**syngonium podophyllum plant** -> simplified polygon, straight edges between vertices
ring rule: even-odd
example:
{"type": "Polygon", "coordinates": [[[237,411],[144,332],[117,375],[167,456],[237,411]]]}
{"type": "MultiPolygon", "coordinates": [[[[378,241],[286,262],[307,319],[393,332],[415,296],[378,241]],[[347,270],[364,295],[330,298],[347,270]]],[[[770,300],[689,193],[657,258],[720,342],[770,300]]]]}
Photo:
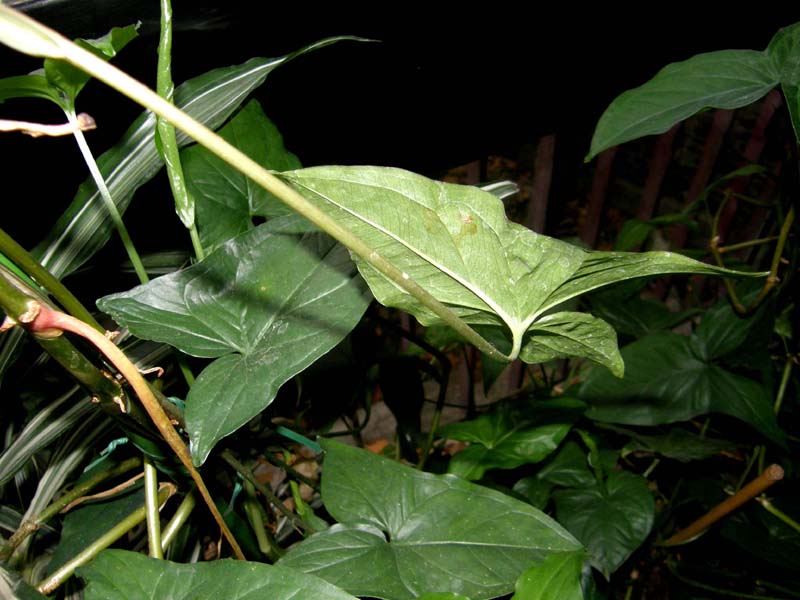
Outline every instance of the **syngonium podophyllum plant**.
{"type": "MultiPolygon", "coordinates": [[[[9,243],[4,246],[18,272],[8,271],[0,290],[7,325],[28,330],[87,387],[145,453],[145,489],[129,493],[113,506],[86,506],[64,525],[63,541],[37,585],[40,592],[49,593],[115,538],[81,539],[80,530],[101,521],[117,535],[147,518],[150,559],[119,550],[103,552],[79,573],[89,582],[88,597],[125,597],[122,590],[143,589],[145,597],[188,597],[217,588],[227,596],[346,598],[351,594],[390,598],[494,598],[518,589],[519,597],[580,597],[580,574],[585,558],[608,577],[643,540],[653,525],[653,502],[642,477],[604,470],[595,459],[596,487],[582,492],[598,504],[634,497],[639,517],[624,542],[605,554],[580,526],[583,502],[576,490],[560,492],[559,511],[570,532],[538,509],[511,496],[463,481],[480,477],[462,457],[461,479],[425,473],[329,440],[320,444],[325,453],[322,502],[337,524],[329,526],[296,496],[296,513],[288,509],[220,444],[274,401],[280,387],[340,343],[360,321],[371,299],[409,312],[425,325],[445,325],[494,361],[538,363],[561,357],[586,358],[621,378],[625,368],[613,328],[601,318],[573,310],[570,301],[587,292],[632,279],[672,273],[744,276],[670,252],[593,252],[533,232],[507,219],[501,201],[488,190],[437,182],[403,170],[375,167],[301,167],[256,102],[243,100],[282,60],[259,59],[202,76],[170,91],[168,17],[163,22],[158,95],[105,62],[134,34],[133,30],[116,30],[104,39],[75,44],[4,6],[0,11],[0,40],[21,51],[46,58],[44,71],[4,81],[3,95],[45,97],[62,106],[94,175],[35,254],[52,276],[63,277],[84,262],[117,230],[127,239],[120,216],[138,187],[166,163],[179,217],[189,232],[197,259],[194,265],[151,281],[132,252],[143,285],[99,300],[98,307],[136,337],[166,344],[188,355],[211,360],[192,383],[182,411],[152,388],[131,362],[137,351],[122,352],[97,329],[94,319],[35,261],[9,243]],[[189,474],[237,558],[277,558],[283,551],[267,536],[255,491],[263,493],[306,537],[273,566],[227,562],[182,565],[159,560],[176,534],[189,494],[161,536],[157,507],[170,490],[157,487],[153,459],[179,482],[189,474]],[[95,163],[81,141],[83,124],[75,115],[75,97],[88,76],[84,70],[150,110],[132,125],[122,142],[95,163]],[[254,535],[236,513],[220,511],[198,468],[217,454],[244,477],[245,510],[254,535]],[[101,375],[63,340],[62,331],[88,339],[129,384],[125,388],[101,375]],[[169,461],[164,441],[180,462],[169,461]],[[198,143],[178,154],[190,138],[198,143]]],[[[29,511],[2,555],[12,566],[24,556],[28,536],[48,509],[29,511]]],[[[569,423],[543,424],[532,438],[540,461],[556,448],[570,429],[569,423]]],[[[597,133],[627,131],[628,139],[658,131],[630,127],[610,110],[597,133]]],[[[86,473],[76,489],[117,475],[122,466],[101,469],[86,473]]],[[[793,81],[773,57],[773,86],[793,81]]],[[[510,466],[497,457],[482,457],[478,470],[510,466]]],[[[710,103],[694,105],[694,109],[675,112],[669,125],[710,103]]],[[[602,140],[591,147],[594,154],[610,142],[602,140]]]]}

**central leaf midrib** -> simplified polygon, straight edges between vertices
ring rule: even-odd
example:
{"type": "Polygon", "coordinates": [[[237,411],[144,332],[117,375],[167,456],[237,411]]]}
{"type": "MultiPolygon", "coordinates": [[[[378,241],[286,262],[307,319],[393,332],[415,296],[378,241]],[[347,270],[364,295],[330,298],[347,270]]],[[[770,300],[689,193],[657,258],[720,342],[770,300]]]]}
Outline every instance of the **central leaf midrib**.
{"type": "MultiPolygon", "coordinates": [[[[327,195],[310,187],[296,178],[293,178],[298,184],[359,220],[377,230],[401,245],[436,268],[443,273],[448,276],[481,300],[500,317],[508,325],[512,332],[516,332],[515,328],[518,324],[517,319],[513,318],[496,303],[487,292],[473,282],[464,280],[461,276],[453,272],[448,268],[411,245],[383,227],[362,215],[343,205],[327,195]]],[[[340,181],[360,186],[374,188],[381,190],[379,186],[358,181],[352,181],[341,177],[340,181]]],[[[418,204],[414,199],[399,191],[391,190],[412,202],[418,204]]],[[[459,257],[463,260],[463,256],[458,252],[459,257]]]]}

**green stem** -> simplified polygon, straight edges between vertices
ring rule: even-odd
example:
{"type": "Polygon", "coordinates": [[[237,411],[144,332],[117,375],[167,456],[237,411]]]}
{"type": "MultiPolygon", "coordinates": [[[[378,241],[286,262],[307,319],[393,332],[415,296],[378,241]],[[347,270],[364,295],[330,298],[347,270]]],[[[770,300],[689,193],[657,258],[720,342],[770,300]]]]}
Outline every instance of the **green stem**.
{"type": "Polygon", "coordinates": [[[57,279],[11,237],[0,228],[0,251],[11,260],[53,296],[69,313],[93,326],[97,330],[102,332],[104,330],[82,303],[57,279]]]}
{"type": "Polygon", "coordinates": [[[160,503],[158,499],[158,478],[157,469],[149,457],[144,456],[144,486],[149,555],[151,558],[163,559],[159,507],[160,503]]]}
{"type": "Polygon", "coordinates": [[[736,251],[760,245],[772,242],[778,240],[778,236],[768,236],[770,237],[761,238],[724,246],[720,246],[717,248],[719,253],[722,254],[736,251]]]}
{"type": "Polygon", "coordinates": [[[764,508],[791,528],[800,534],[800,524],[785,513],[773,505],[771,501],[762,496],[755,499],[764,508]]]}
{"type": "MultiPolygon", "coordinates": [[[[195,208],[194,201],[188,193],[180,159],[175,129],[168,121],[160,118],[157,121],[157,128],[161,144],[159,151],[165,163],[168,177],[174,200],[176,211],[185,227],[189,230],[191,240],[197,259],[202,260],[205,256],[195,224],[195,208]]],[[[161,11],[160,36],[158,48],[157,91],[158,95],[169,103],[173,103],[174,87],[171,72],[172,26],[172,9],[170,0],[160,0],[161,11]]]]}
{"type": "Polygon", "coordinates": [[[309,534],[315,531],[312,527],[296,514],[289,510],[270,488],[260,483],[255,477],[250,469],[236,459],[229,450],[224,450],[221,454],[221,458],[242,475],[244,479],[252,484],[265,498],[272,505],[296,526],[309,534]]]}
{"type": "Polygon", "coordinates": [[[65,112],[70,123],[76,125],[74,136],[78,144],[81,153],[104,203],[115,226],[136,273],[141,283],[146,283],[149,279],[140,257],[132,241],[125,225],[90,149],[81,130],[77,127],[78,123],[74,110],[70,108],[65,112]]]}
{"type": "Polygon", "coordinates": [[[196,503],[196,497],[192,491],[186,495],[171,519],[163,529],[161,533],[161,546],[162,552],[166,551],[169,546],[181,528],[186,522],[192,513],[196,503]]]}
{"type": "Polygon", "coordinates": [[[470,343],[495,360],[509,361],[516,357],[503,354],[424,288],[358,237],[296,191],[229,143],[139,82],[110,64],[73,43],[54,31],[4,5],[0,5],[0,17],[6,26],[0,33],[0,40],[23,52],[65,60],[115,89],[171,123],[234,168],[277,197],[288,206],[340,242],[399,287],[411,295],[470,343]]]}
{"type": "Polygon", "coordinates": [[[273,561],[276,561],[281,555],[280,549],[274,539],[271,538],[266,528],[265,522],[266,514],[257,499],[254,486],[250,481],[244,479],[244,487],[247,498],[244,500],[243,504],[249,523],[255,534],[259,549],[262,553],[273,561]]]}
{"type": "Polygon", "coordinates": [[[22,523],[15,533],[8,540],[0,552],[0,560],[7,561],[13,552],[25,539],[76,500],[84,496],[102,482],[119,476],[141,466],[141,460],[137,457],[126,460],[111,469],[97,473],[84,481],[79,483],[68,492],[66,492],[36,516],[22,523]]]}
{"type": "Polygon", "coordinates": [[[320,488],[318,483],[299,472],[291,466],[276,457],[270,452],[266,452],[263,456],[267,461],[285,471],[295,479],[307,485],[315,491],[319,492],[320,488]]]}
{"type": "MultiPolygon", "coordinates": [[[[52,593],[70,577],[78,567],[82,566],[90,561],[101,551],[107,548],[146,518],[147,508],[144,505],[130,514],[76,555],[37,586],[39,592],[46,595],[52,593]]],[[[159,505],[167,500],[174,488],[170,486],[166,486],[158,492],[159,505]]]]}
{"type": "Polygon", "coordinates": [[[785,362],[779,387],[774,404],[774,412],[777,416],[780,412],[780,411],[787,387],[789,382],[793,364],[793,360],[790,356],[785,362]]]}

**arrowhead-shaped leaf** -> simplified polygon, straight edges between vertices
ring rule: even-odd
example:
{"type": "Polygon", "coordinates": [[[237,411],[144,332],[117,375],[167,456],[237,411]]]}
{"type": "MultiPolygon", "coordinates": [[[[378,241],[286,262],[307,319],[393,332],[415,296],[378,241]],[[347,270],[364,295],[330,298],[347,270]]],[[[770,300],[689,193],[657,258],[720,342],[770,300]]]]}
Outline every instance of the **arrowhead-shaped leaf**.
{"type": "MultiPolygon", "coordinates": [[[[206,250],[211,251],[220,244],[253,227],[252,217],[257,216],[268,218],[289,214],[291,210],[268,192],[202,146],[195,145],[181,152],[181,160],[187,180],[187,189],[196,201],[197,224],[202,244],[206,250]]],[[[301,166],[299,160],[284,148],[282,137],[276,128],[266,116],[258,102],[254,100],[243,107],[241,111],[217,133],[222,137],[267,169],[278,171],[296,169],[301,166]]]]}
{"type": "Polygon", "coordinates": [[[554,495],[558,520],[586,546],[592,564],[608,578],[647,537],[654,523],[655,503],[647,485],[647,480],[638,475],[623,471],[613,471],[603,485],[596,481],[592,486],[558,491],[554,495]]]}
{"type": "MultiPolygon", "coordinates": [[[[48,82],[63,93],[72,107],[77,96],[91,78],[89,74],[65,61],[48,58],[44,60],[44,71],[48,82]]],[[[90,40],[78,39],[75,44],[105,60],[110,60],[126,45],[138,35],[137,31],[138,25],[132,25],[124,27],[113,27],[108,34],[99,38],[90,40]]]]}
{"type": "Polygon", "coordinates": [[[209,358],[221,357],[200,373],[187,398],[186,419],[194,460],[200,465],[218,440],[234,431],[270,404],[281,385],[334,347],[357,324],[369,301],[345,249],[323,234],[309,234],[299,237],[273,233],[276,221],[257,227],[225,244],[200,263],[181,272],[167,275],[130,291],[102,298],[97,305],[139,337],[167,343],[189,354],[209,358]]]}
{"type": "MultiPolygon", "coordinates": [[[[719,274],[726,271],[669,252],[652,252],[637,254],[590,252],[564,242],[535,233],[506,219],[502,202],[489,193],[476,188],[436,182],[402,170],[376,167],[319,167],[281,174],[304,195],[350,230],[470,324],[503,326],[511,337],[509,358],[538,356],[536,324],[556,306],[590,290],[632,278],[672,273],[696,273],[719,274]],[[531,348],[520,355],[523,343],[531,348]]],[[[597,320],[583,319],[579,331],[563,324],[547,328],[547,346],[540,351],[550,357],[557,355],[587,356],[620,373],[619,355],[609,350],[615,342],[612,331],[597,320]],[[571,334],[593,335],[588,345],[571,334]]],[[[378,301],[412,312],[424,325],[436,323],[438,318],[412,296],[388,280],[359,258],[355,261],[378,301]]]]}
{"type": "Polygon", "coordinates": [[[697,55],[687,60],[667,65],[652,79],[639,87],[625,92],[615,99],[602,115],[595,130],[587,160],[591,159],[604,150],[644,136],[663,133],[679,122],[706,108],[733,109],[748,105],[762,97],[780,83],[780,73],[766,52],[747,50],[724,50],[697,55]]]}
{"type": "Polygon", "coordinates": [[[687,337],[669,332],[662,332],[645,337],[623,348],[621,352],[627,366],[626,376],[622,379],[614,378],[602,370],[593,368],[580,388],[580,397],[591,405],[585,415],[595,420],[626,424],[657,425],[688,420],[698,415],[716,412],[728,414],[749,423],[774,442],[783,443],[784,435],[776,423],[770,395],[766,388],[759,382],[727,371],[703,357],[698,350],[704,346],[695,336],[687,337]]]}
{"type": "Polygon", "coordinates": [[[79,575],[87,580],[86,600],[193,600],[199,598],[223,598],[227,600],[294,600],[298,599],[331,600],[357,600],[352,596],[316,577],[304,574],[292,569],[259,563],[229,560],[183,564],[150,558],[139,553],[120,550],[107,550],[102,552],[87,566],[79,569],[79,575]]]}
{"type": "Polygon", "coordinates": [[[581,586],[581,573],[584,557],[584,552],[569,552],[549,555],[543,562],[532,567],[523,573],[517,581],[515,588],[515,594],[510,600],[583,600],[583,592],[581,586]]]}
{"type": "MultiPolygon", "coordinates": [[[[181,84],[175,91],[175,104],[195,119],[212,129],[219,127],[236,109],[253,90],[261,84],[272,70],[303,53],[329,45],[345,38],[331,38],[308,46],[292,54],[278,58],[254,58],[240,65],[216,69],[181,84]]],[[[114,228],[110,217],[90,177],[80,187],[75,197],[43,241],[35,248],[34,253],[53,275],[60,278],[72,272],[97,252],[108,240],[114,228]]],[[[132,124],[118,144],[97,158],[97,163],[120,214],[124,213],[137,189],[156,175],[163,165],[155,144],[156,117],[147,110],[132,124]]],[[[191,141],[178,131],[178,142],[182,147],[191,141]]]]}
{"type": "Polygon", "coordinates": [[[311,536],[291,549],[279,563],[322,577],[354,594],[387,599],[412,599],[426,592],[450,592],[464,595],[476,600],[492,598],[512,591],[514,582],[527,567],[553,553],[579,550],[581,546],[557,523],[536,509],[499,492],[471,484],[451,476],[439,476],[421,472],[359,449],[328,441],[322,441],[326,454],[322,484],[323,501],[328,512],[341,523],[328,530],[311,536]]]}

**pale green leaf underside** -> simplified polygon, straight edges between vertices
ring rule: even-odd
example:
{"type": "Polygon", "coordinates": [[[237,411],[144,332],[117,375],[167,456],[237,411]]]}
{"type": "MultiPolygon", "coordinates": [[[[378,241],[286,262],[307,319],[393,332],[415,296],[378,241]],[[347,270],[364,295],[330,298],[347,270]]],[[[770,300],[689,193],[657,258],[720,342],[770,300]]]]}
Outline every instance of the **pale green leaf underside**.
{"type": "Polygon", "coordinates": [[[193,600],[199,598],[218,598],[228,600],[295,600],[307,598],[317,600],[356,600],[354,597],[318,578],[290,569],[261,563],[227,560],[182,564],[150,558],[142,554],[120,550],[107,550],[102,552],[86,567],[80,568],[80,575],[88,581],[86,600],[193,600]]]}
{"type": "Polygon", "coordinates": [[[424,473],[355,448],[325,439],[322,443],[326,452],[322,491],[325,507],[340,524],[314,535],[293,547],[280,563],[321,577],[353,594],[400,600],[411,599],[427,592],[454,592],[475,600],[493,598],[511,591],[516,579],[527,567],[553,553],[578,550],[580,546],[560,525],[536,509],[501,493],[468,483],[455,477],[424,473]]]}
{"type": "MultiPolygon", "coordinates": [[[[631,278],[671,273],[699,273],[718,274],[724,271],[676,254],[657,252],[639,254],[592,252],[533,232],[507,219],[501,202],[491,194],[476,188],[438,182],[405,171],[379,167],[331,167],[305,169],[281,174],[306,197],[379,252],[467,322],[474,325],[494,325],[507,327],[512,343],[509,358],[519,357],[525,334],[531,334],[525,344],[536,344],[536,324],[547,312],[563,302],[591,290],[631,278]]],[[[425,325],[438,323],[438,318],[409,294],[377,272],[363,260],[356,258],[357,265],[379,302],[409,311],[425,325]]],[[[619,357],[608,349],[614,341],[610,328],[604,328],[596,321],[592,329],[595,347],[603,334],[602,351],[589,356],[619,373],[619,357]]],[[[549,328],[551,350],[578,349],[574,339],[558,343],[551,341],[566,330],[554,326],[549,328]]],[[[589,330],[587,320],[581,324],[589,330]]]]}

